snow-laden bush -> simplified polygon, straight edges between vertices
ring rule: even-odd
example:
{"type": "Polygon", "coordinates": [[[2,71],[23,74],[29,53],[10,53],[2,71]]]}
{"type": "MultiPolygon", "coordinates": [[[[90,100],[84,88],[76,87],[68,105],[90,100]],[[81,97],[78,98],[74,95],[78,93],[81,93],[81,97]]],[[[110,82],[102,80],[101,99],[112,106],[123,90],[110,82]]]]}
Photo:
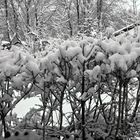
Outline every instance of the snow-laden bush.
{"type": "Polygon", "coordinates": [[[22,49],[1,50],[0,59],[0,78],[1,90],[4,93],[0,96],[0,100],[4,103],[3,106],[7,103],[5,114],[11,109],[23,98],[35,96],[39,94],[41,98],[42,105],[40,110],[46,109],[47,113],[46,118],[42,121],[50,122],[52,118],[50,116],[53,111],[58,111],[61,121],[56,121],[61,131],[64,120],[64,116],[62,108],[64,101],[67,101],[71,108],[70,116],[74,115],[74,119],[72,123],[76,123],[82,126],[79,126],[80,129],[84,125],[86,133],[90,132],[95,133],[97,129],[104,133],[104,136],[119,134],[126,135],[121,133],[121,131],[128,131],[130,127],[129,124],[133,123],[134,118],[136,117],[135,113],[137,112],[134,102],[139,105],[138,95],[139,97],[140,61],[140,44],[138,38],[123,36],[120,38],[112,38],[104,40],[99,40],[92,38],[84,38],[80,40],[68,40],[58,44],[55,48],[54,46],[47,52],[47,48],[43,49],[48,53],[37,52],[34,54],[29,53],[31,52],[20,50],[22,49]],[[81,111],[82,102],[85,102],[85,117],[81,124],[80,117],[82,120],[81,111]],[[95,129],[97,125],[99,114],[104,120],[104,124],[97,127],[103,127],[95,129]],[[102,99],[106,96],[110,98],[107,101],[102,99]],[[91,125],[93,120],[97,120],[95,124],[91,125]],[[115,127],[111,126],[114,122],[115,127]],[[52,112],[49,110],[52,109],[52,112]]]}

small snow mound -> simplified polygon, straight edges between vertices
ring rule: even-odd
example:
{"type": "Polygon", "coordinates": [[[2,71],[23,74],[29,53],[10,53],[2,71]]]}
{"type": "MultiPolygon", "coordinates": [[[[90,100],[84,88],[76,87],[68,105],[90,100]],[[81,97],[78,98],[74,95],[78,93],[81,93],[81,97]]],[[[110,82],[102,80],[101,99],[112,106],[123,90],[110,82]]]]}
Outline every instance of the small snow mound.
{"type": "Polygon", "coordinates": [[[1,44],[4,45],[10,44],[10,42],[8,41],[2,41],[1,44]]]}

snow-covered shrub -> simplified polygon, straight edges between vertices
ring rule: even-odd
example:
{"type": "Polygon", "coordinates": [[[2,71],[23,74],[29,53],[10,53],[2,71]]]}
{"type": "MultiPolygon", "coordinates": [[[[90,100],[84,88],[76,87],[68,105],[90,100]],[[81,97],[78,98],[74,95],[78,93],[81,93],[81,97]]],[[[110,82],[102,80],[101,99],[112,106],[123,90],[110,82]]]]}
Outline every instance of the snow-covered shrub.
{"type": "MultiPolygon", "coordinates": [[[[84,37],[84,39],[63,41],[59,43],[50,42],[48,50],[46,48],[39,52],[33,54],[28,51],[17,49],[5,50],[1,50],[0,57],[0,80],[2,95],[0,95],[0,101],[8,106],[4,108],[8,113],[9,107],[13,108],[15,104],[23,98],[35,96],[39,94],[41,98],[40,101],[44,103],[40,107],[40,111],[42,111],[44,106],[47,113],[46,118],[47,122],[53,122],[51,116],[53,111],[59,111],[61,106],[65,100],[74,112],[74,123],[80,124],[79,132],[82,125],[87,128],[86,132],[90,131],[95,132],[98,122],[98,128],[103,126],[99,124],[99,120],[98,116],[102,116],[104,121],[103,128],[99,128],[105,137],[109,132],[104,132],[106,127],[112,127],[113,120],[115,122],[115,126],[112,131],[113,135],[117,123],[120,124],[117,120],[120,108],[124,111],[121,111],[123,117],[125,116],[126,110],[128,115],[127,121],[132,118],[130,107],[134,108],[134,104],[130,103],[137,100],[137,95],[133,92],[139,90],[138,85],[140,74],[140,44],[135,37],[123,37],[119,38],[112,38],[104,40],[98,40],[94,38],[90,38],[84,37]],[[85,112],[85,120],[86,126],[81,123],[81,101],[86,103],[85,112]],[[109,101],[104,101],[103,98],[105,96],[109,97],[109,101]],[[95,124],[91,125],[94,119],[96,120],[95,124]],[[128,98],[131,96],[131,98],[126,101],[126,94],[128,98]],[[127,104],[128,109],[125,107],[123,102],[127,104]],[[135,98],[131,99],[134,94],[135,98]]],[[[62,109],[60,116],[64,118],[62,109]]],[[[121,125],[117,128],[121,129],[121,125]]],[[[61,123],[57,121],[58,125],[61,123]]],[[[73,113],[72,111],[70,117],[73,113]]],[[[62,123],[63,125],[63,118],[62,123]]]]}

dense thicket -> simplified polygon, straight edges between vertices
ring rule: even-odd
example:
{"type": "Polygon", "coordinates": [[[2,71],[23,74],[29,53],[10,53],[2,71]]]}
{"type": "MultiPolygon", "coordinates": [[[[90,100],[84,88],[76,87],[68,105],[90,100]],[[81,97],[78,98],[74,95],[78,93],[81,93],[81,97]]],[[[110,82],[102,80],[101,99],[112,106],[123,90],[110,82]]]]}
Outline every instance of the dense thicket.
{"type": "MultiPolygon", "coordinates": [[[[47,138],[50,140],[53,135],[59,139],[62,137],[69,140],[104,139],[119,139],[133,137],[139,137],[139,128],[140,78],[140,36],[136,31],[134,35],[125,34],[115,37],[113,35],[114,29],[118,29],[122,27],[127,23],[132,23],[136,21],[135,17],[124,20],[126,10],[119,10],[120,1],[115,2],[107,0],[105,1],[75,0],[51,0],[47,1],[31,0],[10,0],[12,1],[3,0],[1,4],[1,20],[2,26],[1,30],[0,63],[0,110],[1,134],[6,135],[9,130],[13,132],[17,129],[21,130],[26,129],[34,129],[44,140],[47,138]],[[37,108],[33,108],[28,112],[24,118],[19,119],[16,114],[11,113],[15,106],[25,98],[39,97],[41,104],[37,108]],[[115,17],[122,15],[122,18],[115,17]],[[67,107],[67,111],[63,110],[67,107]],[[109,27],[110,25],[115,28],[109,27]]],[[[135,13],[131,12],[132,16],[135,13]]]]}

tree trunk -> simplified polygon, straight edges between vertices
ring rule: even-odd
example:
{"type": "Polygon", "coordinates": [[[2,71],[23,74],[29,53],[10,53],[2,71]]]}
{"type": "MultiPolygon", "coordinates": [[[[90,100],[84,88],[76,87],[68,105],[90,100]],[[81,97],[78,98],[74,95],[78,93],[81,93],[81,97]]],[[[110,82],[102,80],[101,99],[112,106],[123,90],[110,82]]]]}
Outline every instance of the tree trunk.
{"type": "Polygon", "coordinates": [[[83,0],[83,4],[82,11],[82,16],[85,17],[86,15],[86,0],[83,0]]]}
{"type": "Polygon", "coordinates": [[[122,81],[120,78],[119,87],[119,94],[118,92],[119,96],[118,106],[118,110],[117,123],[115,135],[115,139],[117,137],[120,127],[121,120],[121,116],[122,102],[122,96],[121,98],[122,94],[122,81]]]}
{"type": "MultiPolygon", "coordinates": [[[[82,114],[82,140],[85,140],[86,139],[85,128],[85,101],[83,100],[81,100],[81,104],[82,114]]],[[[83,95],[85,91],[85,78],[84,74],[85,70],[85,62],[83,62],[83,66],[82,77],[82,86],[81,84],[82,88],[82,93],[81,94],[83,95]]],[[[83,49],[83,56],[84,54],[84,47],[83,49]]]]}
{"type": "Polygon", "coordinates": [[[80,7],[79,4],[79,0],[76,0],[76,7],[77,17],[77,21],[78,27],[79,29],[80,19],[80,9],[79,11],[80,7]]]}
{"type": "Polygon", "coordinates": [[[140,92],[139,94],[140,90],[140,78],[139,80],[139,84],[137,92],[136,100],[136,104],[132,113],[132,115],[130,119],[130,123],[132,123],[133,122],[136,115],[136,111],[137,112],[140,101],[140,92]]]}
{"type": "Polygon", "coordinates": [[[30,14],[29,16],[30,4],[31,0],[27,1],[25,1],[26,13],[26,22],[27,32],[31,31],[30,30],[29,28],[30,26],[30,14]]]}
{"type": "Polygon", "coordinates": [[[6,26],[6,28],[4,40],[10,42],[10,38],[9,29],[8,21],[9,23],[8,18],[8,1],[6,0],[4,0],[5,12],[6,26]]]}
{"type": "Polygon", "coordinates": [[[28,27],[30,24],[30,20],[29,11],[29,7],[27,7],[26,11],[27,9],[27,14],[26,12],[27,16],[26,14],[27,18],[26,16],[27,20],[27,22],[26,20],[28,27]]]}
{"type": "Polygon", "coordinates": [[[4,133],[4,138],[5,136],[7,131],[6,128],[5,116],[2,111],[1,118],[3,127],[4,133]]]}
{"type": "Polygon", "coordinates": [[[18,16],[15,9],[13,0],[11,0],[11,5],[13,10],[14,22],[14,29],[17,34],[18,31],[18,16]]]}
{"type": "Polygon", "coordinates": [[[85,101],[81,101],[82,115],[82,140],[85,140],[85,135],[86,137],[85,130],[85,101]]]}
{"type": "Polygon", "coordinates": [[[38,19],[37,8],[35,8],[35,22],[36,28],[38,25],[38,19]]]}
{"type": "Polygon", "coordinates": [[[44,109],[43,110],[42,120],[43,128],[43,140],[45,140],[45,127],[46,125],[45,120],[45,116],[46,108],[43,104],[44,109]]]}
{"type": "Polygon", "coordinates": [[[97,12],[98,26],[98,32],[100,33],[101,32],[102,22],[102,9],[103,1],[101,0],[97,0],[97,12]]]}
{"type": "Polygon", "coordinates": [[[43,95],[40,96],[42,96],[43,108],[42,120],[43,130],[43,140],[45,140],[45,132],[46,130],[45,131],[46,125],[46,119],[45,118],[46,114],[45,116],[46,112],[47,104],[46,103],[47,99],[46,95],[48,91],[48,89],[46,92],[46,85],[44,82],[44,84],[43,91],[44,89],[43,95]]]}
{"type": "Polygon", "coordinates": [[[60,98],[60,114],[59,119],[60,121],[59,130],[62,130],[63,120],[63,101],[64,95],[63,92],[60,98]]]}
{"type": "Polygon", "coordinates": [[[62,91],[61,90],[60,103],[60,108],[59,112],[60,110],[59,114],[59,118],[60,122],[59,126],[59,130],[62,130],[63,120],[63,104],[64,96],[64,92],[66,88],[66,85],[68,84],[65,84],[62,91]]]}
{"type": "Polygon", "coordinates": [[[69,18],[68,22],[69,26],[70,37],[72,37],[73,33],[73,31],[71,21],[70,11],[68,11],[68,20],[69,18]]]}
{"type": "Polygon", "coordinates": [[[69,31],[70,38],[73,34],[73,30],[71,20],[71,12],[70,14],[71,8],[71,0],[69,6],[68,4],[68,9],[67,13],[68,19],[69,31]]]}
{"type": "Polygon", "coordinates": [[[122,103],[121,116],[121,121],[122,125],[120,126],[122,126],[121,130],[123,131],[125,127],[125,112],[126,114],[125,110],[126,98],[127,95],[126,90],[127,85],[126,87],[127,83],[124,83],[123,86],[123,92],[122,103]]]}

